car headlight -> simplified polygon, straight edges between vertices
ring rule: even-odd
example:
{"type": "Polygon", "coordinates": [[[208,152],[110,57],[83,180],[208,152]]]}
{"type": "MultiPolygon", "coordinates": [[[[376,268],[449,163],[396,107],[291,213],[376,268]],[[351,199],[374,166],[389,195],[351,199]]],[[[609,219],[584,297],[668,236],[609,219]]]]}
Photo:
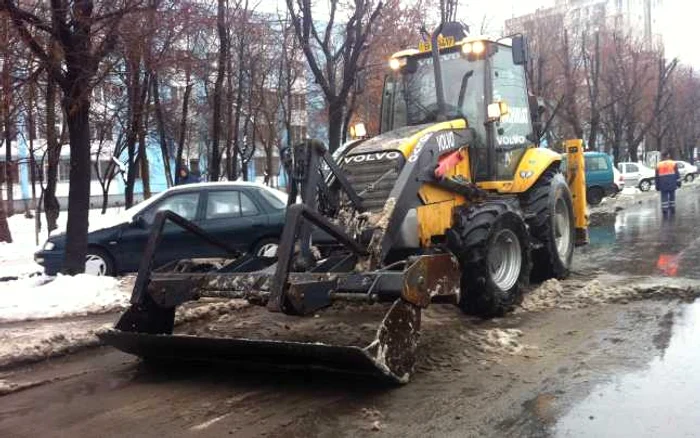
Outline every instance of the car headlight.
{"type": "Polygon", "coordinates": [[[49,241],[48,241],[44,244],[43,249],[43,250],[48,251],[50,251],[54,249],[55,245],[53,242],[49,241]]]}

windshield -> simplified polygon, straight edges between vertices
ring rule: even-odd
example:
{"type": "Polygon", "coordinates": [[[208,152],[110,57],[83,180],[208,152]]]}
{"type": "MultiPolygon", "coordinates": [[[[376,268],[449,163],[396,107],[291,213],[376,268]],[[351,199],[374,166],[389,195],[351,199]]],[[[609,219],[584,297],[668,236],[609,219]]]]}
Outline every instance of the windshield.
{"type": "MultiPolygon", "coordinates": [[[[387,78],[384,97],[383,132],[409,125],[417,125],[436,121],[438,112],[433,59],[428,56],[413,60],[414,64],[404,69],[402,75],[394,75],[387,78]]],[[[484,60],[469,61],[458,53],[447,53],[440,56],[445,94],[446,114],[448,119],[465,117],[472,128],[476,129],[478,135],[484,135],[484,125],[483,114],[485,114],[483,84],[484,60]]]]}

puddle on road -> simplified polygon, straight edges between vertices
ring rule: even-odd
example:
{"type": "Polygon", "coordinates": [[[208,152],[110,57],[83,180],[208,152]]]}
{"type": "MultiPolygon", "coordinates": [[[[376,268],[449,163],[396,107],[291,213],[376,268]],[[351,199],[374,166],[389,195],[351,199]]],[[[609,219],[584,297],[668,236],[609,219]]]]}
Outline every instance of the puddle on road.
{"type": "Polygon", "coordinates": [[[596,386],[587,398],[577,404],[558,420],[552,431],[555,437],[657,437],[661,436],[678,437],[700,436],[700,347],[700,302],[686,307],[681,316],[676,319],[668,346],[642,371],[617,376],[607,383],[596,386]]]}
{"type": "Polygon", "coordinates": [[[578,268],[603,268],[613,273],[635,275],[649,275],[700,279],[700,270],[695,269],[700,262],[700,228],[697,223],[700,216],[700,199],[696,192],[680,192],[677,200],[678,204],[677,214],[673,218],[667,219],[663,218],[657,201],[650,201],[618,213],[615,219],[590,228],[590,244],[581,250],[576,262],[578,268]]]}

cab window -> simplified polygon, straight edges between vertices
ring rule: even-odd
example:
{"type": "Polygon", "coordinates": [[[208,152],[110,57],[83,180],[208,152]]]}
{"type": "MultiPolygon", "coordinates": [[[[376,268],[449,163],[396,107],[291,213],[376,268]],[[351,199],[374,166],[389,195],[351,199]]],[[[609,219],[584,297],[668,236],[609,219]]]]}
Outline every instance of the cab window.
{"type": "Polygon", "coordinates": [[[492,64],[493,102],[504,101],[508,106],[509,112],[501,121],[496,123],[494,136],[496,153],[496,179],[511,179],[527,146],[530,142],[526,139],[532,132],[526,81],[524,67],[513,64],[511,48],[498,46],[499,50],[492,56],[492,64]]]}

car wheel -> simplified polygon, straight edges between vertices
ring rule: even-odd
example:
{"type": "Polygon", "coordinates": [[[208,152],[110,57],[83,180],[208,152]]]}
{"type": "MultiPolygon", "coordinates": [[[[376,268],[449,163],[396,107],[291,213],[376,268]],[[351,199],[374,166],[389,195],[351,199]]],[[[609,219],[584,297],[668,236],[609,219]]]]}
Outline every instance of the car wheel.
{"type": "Polygon", "coordinates": [[[586,197],[588,204],[595,206],[595,205],[599,205],[602,201],[604,194],[603,190],[599,187],[592,187],[587,190],[586,197]]]}
{"type": "Polygon", "coordinates": [[[257,257],[276,258],[279,244],[279,240],[275,238],[265,238],[267,239],[262,239],[255,244],[252,251],[252,254],[257,257]]]}
{"type": "Polygon", "coordinates": [[[85,273],[90,275],[101,276],[114,276],[114,265],[110,256],[104,251],[98,248],[89,247],[86,255],[85,268],[85,273]]]}
{"type": "Polygon", "coordinates": [[[694,181],[695,175],[693,174],[687,174],[685,178],[685,182],[690,183],[694,181]]]}
{"type": "Polygon", "coordinates": [[[646,192],[650,190],[651,186],[651,181],[647,179],[643,180],[642,180],[639,185],[639,189],[643,192],[646,192]]]}

